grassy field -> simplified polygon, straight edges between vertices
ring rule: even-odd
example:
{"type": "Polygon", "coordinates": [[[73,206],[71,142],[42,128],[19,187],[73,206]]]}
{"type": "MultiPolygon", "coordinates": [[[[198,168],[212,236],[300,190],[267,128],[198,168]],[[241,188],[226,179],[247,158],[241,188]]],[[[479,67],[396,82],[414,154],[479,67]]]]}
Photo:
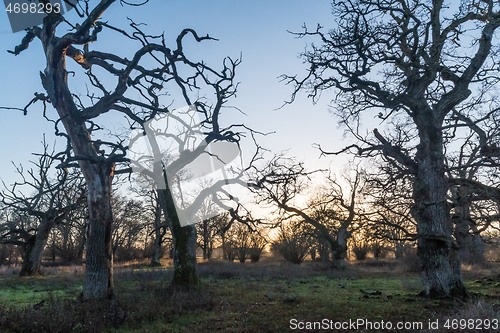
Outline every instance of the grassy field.
{"type": "Polygon", "coordinates": [[[472,298],[466,302],[451,299],[431,300],[417,296],[422,289],[419,277],[408,266],[392,260],[349,262],[345,271],[332,270],[320,263],[306,262],[300,266],[270,260],[257,263],[231,263],[214,261],[199,264],[199,271],[203,281],[199,289],[188,291],[172,290],[168,288],[172,272],[171,265],[152,270],[145,264],[138,263],[115,267],[116,301],[96,303],[90,302],[80,303],[77,298],[83,284],[83,268],[78,266],[45,268],[43,277],[21,278],[16,275],[17,269],[0,267],[0,332],[270,332],[304,331],[309,332],[329,331],[364,332],[378,331],[385,332],[494,332],[495,321],[490,322],[489,330],[484,319],[500,319],[500,268],[493,264],[486,268],[476,267],[464,267],[464,277],[472,298]],[[430,322],[440,329],[429,329],[430,322]],[[398,329],[396,325],[402,325],[408,329],[398,329]]]}

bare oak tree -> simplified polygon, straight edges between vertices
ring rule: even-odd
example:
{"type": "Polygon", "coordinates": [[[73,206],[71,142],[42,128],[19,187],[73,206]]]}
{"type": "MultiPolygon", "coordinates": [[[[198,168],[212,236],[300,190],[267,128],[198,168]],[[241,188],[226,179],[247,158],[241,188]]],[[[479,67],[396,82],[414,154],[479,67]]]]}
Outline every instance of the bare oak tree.
{"type": "Polygon", "coordinates": [[[295,84],[295,94],[300,90],[308,90],[312,98],[317,98],[322,90],[332,89],[338,92],[334,102],[344,124],[350,128],[361,144],[348,147],[342,151],[354,150],[361,155],[373,155],[378,152],[400,168],[414,176],[413,187],[414,206],[411,212],[417,223],[418,251],[425,296],[467,296],[460,272],[460,264],[453,237],[453,226],[447,194],[450,183],[446,175],[444,143],[448,132],[459,127],[477,125],[485,117],[471,118],[473,123],[467,125],[467,121],[454,121],[462,116],[461,105],[473,100],[478,105],[489,105],[490,111],[495,112],[495,100],[486,98],[498,82],[498,64],[494,47],[495,33],[500,25],[500,7],[496,1],[463,1],[446,7],[444,1],[412,0],[351,0],[346,1],[333,1],[333,13],[337,21],[337,26],[326,32],[320,27],[314,31],[307,31],[298,35],[319,37],[319,45],[312,45],[302,56],[310,66],[306,77],[288,76],[288,81],[295,84]],[[386,122],[402,120],[410,124],[416,133],[412,151],[405,149],[374,128],[372,137],[361,135],[358,124],[363,114],[371,114],[386,122]]]}
{"type": "MultiPolygon", "coordinates": [[[[180,157],[161,170],[166,179],[170,179],[202,153],[208,144],[218,141],[238,143],[243,125],[220,126],[219,119],[226,102],[235,93],[234,70],[240,60],[225,59],[221,70],[214,70],[202,61],[189,59],[184,53],[183,43],[186,36],[192,36],[196,42],[213,39],[209,36],[201,37],[192,29],[185,29],[178,36],[171,48],[167,47],[164,35],[153,36],[143,32],[140,25],[132,22],[130,26],[131,32],[112,26],[100,18],[116,0],[101,0],[92,9],[88,1],[78,1],[81,22],[72,24],[65,20],[61,14],[52,13],[46,17],[42,26],[28,29],[25,37],[12,53],[18,54],[26,49],[35,37],[41,41],[46,59],[46,69],[40,74],[45,93],[37,94],[28,106],[37,101],[51,104],[60,116],[55,122],[57,135],[65,137],[70,144],[64,166],[78,166],[84,175],[88,189],[89,229],[87,242],[86,271],[82,295],[84,299],[103,298],[113,298],[112,239],[112,229],[111,190],[113,177],[118,173],[129,172],[129,168],[115,170],[117,163],[128,163],[127,147],[122,139],[110,140],[96,135],[102,127],[99,116],[109,112],[117,112],[127,119],[131,129],[144,129],[146,124],[158,115],[169,114],[174,108],[173,103],[182,103],[176,107],[192,106],[203,119],[197,131],[204,136],[203,143],[195,147],[181,144],[178,149],[180,157]],[[99,46],[98,37],[105,32],[115,34],[116,40],[137,43],[137,51],[128,56],[90,49],[99,46]],[[69,76],[65,64],[70,59],[82,68],[73,74],[77,80],[82,78],[81,73],[86,76],[89,89],[86,96],[78,96],[71,91],[69,81],[74,78],[69,76]],[[213,103],[204,99],[211,94],[213,103]],[[64,25],[69,25],[70,32],[65,31],[64,25]],[[62,123],[64,130],[58,128],[62,123]]],[[[174,198],[168,187],[158,192],[165,218],[169,220],[175,247],[174,256],[175,271],[173,283],[185,285],[197,284],[195,247],[196,235],[194,225],[181,226],[175,208],[174,198]]],[[[219,187],[228,183],[219,183],[219,187]]]]}

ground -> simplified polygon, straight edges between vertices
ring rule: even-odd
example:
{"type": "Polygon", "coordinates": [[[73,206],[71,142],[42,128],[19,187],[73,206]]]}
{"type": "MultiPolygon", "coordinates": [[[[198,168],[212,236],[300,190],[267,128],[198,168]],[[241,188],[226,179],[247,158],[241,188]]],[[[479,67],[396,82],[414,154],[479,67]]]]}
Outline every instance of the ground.
{"type": "Polygon", "coordinates": [[[407,264],[390,259],[377,261],[372,259],[362,262],[349,262],[343,271],[333,270],[319,262],[306,262],[301,265],[288,264],[278,260],[268,260],[257,263],[231,263],[216,261],[199,263],[199,271],[202,278],[201,288],[187,291],[169,289],[169,280],[172,276],[172,267],[149,268],[145,262],[120,265],[115,268],[116,302],[82,303],[77,300],[83,281],[83,268],[79,266],[45,268],[43,277],[21,278],[16,275],[18,268],[0,267],[0,332],[261,332],[303,331],[307,332],[336,331],[335,325],[344,325],[342,332],[371,332],[380,327],[382,332],[398,332],[396,325],[406,325],[406,332],[480,332],[497,331],[495,323],[499,320],[500,294],[500,266],[492,262],[485,267],[464,266],[464,278],[472,297],[466,302],[450,299],[432,300],[417,296],[422,288],[418,275],[407,264]],[[429,330],[429,326],[438,324],[439,330],[429,330]]]}

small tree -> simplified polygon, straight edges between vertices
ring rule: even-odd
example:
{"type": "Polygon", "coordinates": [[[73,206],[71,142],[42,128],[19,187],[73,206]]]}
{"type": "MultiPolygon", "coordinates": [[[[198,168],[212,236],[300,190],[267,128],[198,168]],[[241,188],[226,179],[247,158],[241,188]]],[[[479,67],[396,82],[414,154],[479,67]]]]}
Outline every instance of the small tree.
{"type": "MultiPolygon", "coordinates": [[[[197,245],[202,249],[203,253],[203,259],[211,259],[218,230],[218,223],[220,222],[219,213],[218,215],[204,220],[196,224],[197,231],[198,237],[197,245]]],[[[209,204],[205,202],[201,209],[201,216],[208,216],[213,215],[212,209],[216,209],[213,205],[209,205],[209,204]]]]}
{"type": "Polygon", "coordinates": [[[238,256],[238,248],[235,241],[231,239],[226,241],[222,247],[223,251],[223,257],[226,261],[233,262],[238,256]]]}
{"type": "Polygon", "coordinates": [[[216,229],[216,234],[220,241],[223,253],[223,259],[232,262],[237,257],[236,245],[233,239],[234,235],[234,228],[232,228],[235,219],[230,216],[229,212],[224,212],[213,218],[213,222],[216,229]]]}
{"type": "Polygon", "coordinates": [[[334,178],[327,176],[328,185],[322,188],[322,191],[308,201],[306,207],[300,207],[294,204],[294,198],[303,193],[311,183],[310,177],[314,172],[307,172],[302,163],[297,163],[292,159],[288,159],[279,155],[274,158],[261,169],[255,167],[250,186],[256,197],[256,203],[261,204],[274,205],[277,209],[280,219],[284,221],[295,216],[300,217],[305,223],[304,230],[313,236],[325,242],[336,267],[343,268],[347,251],[347,242],[355,225],[361,221],[366,214],[362,205],[359,205],[359,193],[362,186],[362,171],[358,169],[353,170],[353,175],[346,176],[351,192],[345,195],[339,183],[334,178]]]}
{"type": "Polygon", "coordinates": [[[113,240],[113,256],[118,258],[116,260],[125,261],[135,259],[136,255],[133,253],[136,252],[137,245],[147,225],[148,221],[152,219],[144,205],[144,203],[138,200],[122,197],[115,193],[112,199],[112,206],[114,218],[113,230],[112,234],[113,240]]]}

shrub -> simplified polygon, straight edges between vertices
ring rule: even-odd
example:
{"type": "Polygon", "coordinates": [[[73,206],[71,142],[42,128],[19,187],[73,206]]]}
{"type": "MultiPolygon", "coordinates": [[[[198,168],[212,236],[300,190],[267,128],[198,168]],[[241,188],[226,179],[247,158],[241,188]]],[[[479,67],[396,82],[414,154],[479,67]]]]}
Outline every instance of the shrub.
{"type": "Polygon", "coordinates": [[[311,238],[305,233],[303,231],[300,223],[292,223],[281,226],[277,241],[272,244],[272,249],[282,255],[286,261],[296,264],[302,263],[309,252],[311,247],[311,238]]]}
{"type": "Polygon", "coordinates": [[[249,250],[249,254],[251,262],[258,262],[262,253],[262,252],[268,243],[267,239],[261,234],[262,230],[259,232],[253,232],[250,239],[251,241],[251,247],[249,250]]]}
{"type": "Polygon", "coordinates": [[[258,262],[260,259],[261,254],[263,250],[263,248],[253,247],[249,249],[249,254],[251,262],[258,262]]]}
{"type": "Polygon", "coordinates": [[[364,244],[359,245],[357,244],[353,246],[352,250],[357,260],[365,260],[370,250],[370,247],[366,244],[362,243],[364,244]]]}

